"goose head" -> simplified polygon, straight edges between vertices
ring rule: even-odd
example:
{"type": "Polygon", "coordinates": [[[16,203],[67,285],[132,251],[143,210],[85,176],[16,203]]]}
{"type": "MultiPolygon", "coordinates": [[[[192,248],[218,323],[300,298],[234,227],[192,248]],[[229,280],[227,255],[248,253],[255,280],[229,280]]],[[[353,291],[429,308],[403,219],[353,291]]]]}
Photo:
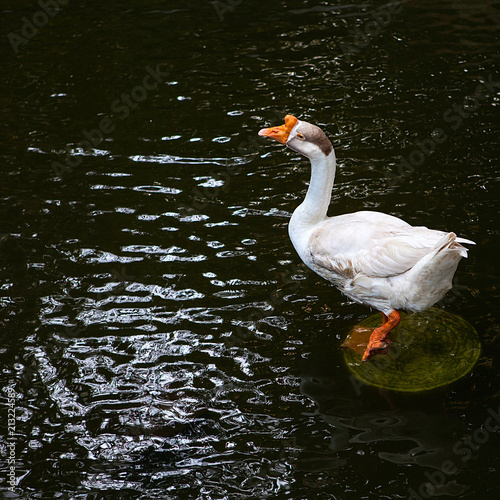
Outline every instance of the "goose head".
{"type": "Polygon", "coordinates": [[[261,129],[258,135],[272,138],[288,147],[296,152],[305,156],[311,160],[320,160],[330,155],[333,151],[332,144],[323,131],[317,126],[298,119],[291,115],[286,115],[284,125],[261,129]]]}

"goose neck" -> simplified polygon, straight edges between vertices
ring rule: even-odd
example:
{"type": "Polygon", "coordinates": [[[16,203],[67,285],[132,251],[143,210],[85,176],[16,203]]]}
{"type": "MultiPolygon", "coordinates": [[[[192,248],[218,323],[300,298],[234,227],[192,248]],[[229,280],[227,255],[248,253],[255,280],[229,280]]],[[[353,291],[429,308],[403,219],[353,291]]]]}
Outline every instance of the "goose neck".
{"type": "Polygon", "coordinates": [[[303,223],[309,224],[313,225],[325,219],[331,199],[331,194],[335,178],[336,164],[335,153],[332,151],[328,156],[324,156],[317,159],[311,159],[311,174],[310,183],[304,201],[298,208],[297,216],[299,216],[303,223]]]}

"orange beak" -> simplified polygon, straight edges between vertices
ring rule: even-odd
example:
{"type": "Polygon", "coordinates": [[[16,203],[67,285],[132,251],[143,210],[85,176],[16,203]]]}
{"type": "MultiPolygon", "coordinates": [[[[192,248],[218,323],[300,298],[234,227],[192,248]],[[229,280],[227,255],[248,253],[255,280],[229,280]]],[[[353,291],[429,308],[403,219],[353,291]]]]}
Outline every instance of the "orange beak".
{"type": "Polygon", "coordinates": [[[258,134],[262,136],[270,137],[283,144],[286,144],[288,138],[291,131],[299,119],[291,115],[286,115],[284,125],[261,129],[258,134]]]}

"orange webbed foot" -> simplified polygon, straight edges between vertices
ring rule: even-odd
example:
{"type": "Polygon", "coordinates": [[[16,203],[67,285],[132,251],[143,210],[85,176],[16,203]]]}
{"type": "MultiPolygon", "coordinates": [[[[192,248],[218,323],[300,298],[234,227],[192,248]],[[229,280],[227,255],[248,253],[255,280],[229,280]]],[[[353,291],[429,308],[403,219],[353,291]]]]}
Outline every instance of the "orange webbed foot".
{"type": "Polygon", "coordinates": [[[392,310],[387,317],[384,313],[384,320],[382,325],[374,330],[371,335],[367,346],[362,358],[362,362],[366,361],[378,354],[383,354],[387,352],[391,341],[388,337],[390,331],[398,325],[401,317],[397,311],[392,310]]]}

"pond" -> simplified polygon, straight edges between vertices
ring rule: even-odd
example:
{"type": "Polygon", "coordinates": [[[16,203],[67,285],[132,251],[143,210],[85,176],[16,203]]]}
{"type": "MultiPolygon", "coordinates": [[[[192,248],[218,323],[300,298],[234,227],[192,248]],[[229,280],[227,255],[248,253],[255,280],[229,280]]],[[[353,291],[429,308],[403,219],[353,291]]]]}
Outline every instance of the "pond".
{"type": "Polygon", "coordinates": [[[312,499],[417,499],[438,496],[491,499],[499,497],[500,391],[500,291],[498,187],[500,176],[500,4],[499,0],[342,3],[338,0],[257,2],[251,0],[118,2],[43,0],[39,2],[7,2],[2,5],[3,63],[0,84],[2,106],[0,254],[0,379],[1,383],[0,486],[5,498],[312,499]],[[350,301],[301,263],[286,234],[289,217],[308,189],[309,162],[292,151],[257,135],[260,128],[280,124],[287,113],[321,126],[333,142],[339,163],[329,214],[376,210],[398,216],[410,223],[453,232],[476,242],[455,275],[455,288],[436,306],[467,321],[477,332],[482,347],[478,362],[467,375],[444,387],[426,392],[400,393],[366,385],[350,375],[340,346],[350,330],[374,312],[350,301]]]}

